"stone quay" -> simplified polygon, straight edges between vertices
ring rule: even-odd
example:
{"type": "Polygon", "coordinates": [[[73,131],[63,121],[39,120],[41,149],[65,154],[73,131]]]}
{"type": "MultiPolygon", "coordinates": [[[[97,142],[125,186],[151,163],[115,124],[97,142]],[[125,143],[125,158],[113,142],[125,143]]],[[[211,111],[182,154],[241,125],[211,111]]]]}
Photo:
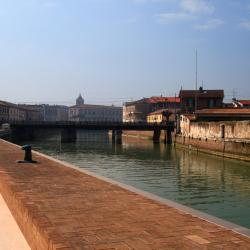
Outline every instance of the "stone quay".
{"type": "Polygon", "coordinates": [[[181,206],[175,206],[172,202],[151,196],[132,188],[104,178],[51,158],[40,153],[33,151],[33,158],[39,163],[17,163],[17,160],[23,159],[23,150],[18,146],[0,139],[0,192],[19,226],[31,249],[58,249],[62,250],[77,249],[139,249],[143,250],[154,249],[250,249],[249,230],[230,223],[223,223],[209,220],[210,216],[202,217],[200,213],[195,214],[186,210],[181,206]]]}

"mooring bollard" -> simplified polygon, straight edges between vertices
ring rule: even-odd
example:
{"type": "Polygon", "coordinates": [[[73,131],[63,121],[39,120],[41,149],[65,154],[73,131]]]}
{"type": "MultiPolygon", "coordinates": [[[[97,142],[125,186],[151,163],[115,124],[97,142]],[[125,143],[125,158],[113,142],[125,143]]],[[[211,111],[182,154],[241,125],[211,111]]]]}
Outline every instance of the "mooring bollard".
{"type": "Polygon", "coordinates": [[[31,145],[25,145],[22,147],[22,151],[23,150],[25,151],[24,160],[20,160],[16,162],[20,163],[37,163],[37,161],[33,161],[32,158],[32,149],[31,145]]]}

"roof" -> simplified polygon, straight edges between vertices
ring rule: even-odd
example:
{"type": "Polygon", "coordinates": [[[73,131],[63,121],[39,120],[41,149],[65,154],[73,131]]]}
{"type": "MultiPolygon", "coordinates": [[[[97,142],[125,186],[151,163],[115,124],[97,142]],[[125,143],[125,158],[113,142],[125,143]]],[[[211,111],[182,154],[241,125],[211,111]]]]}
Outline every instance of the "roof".
{"type": "Polygon", "coordinates": [[[195,113],[199,116],[223,116],[227,115],[234,116],[243,115],[250,116],[250,109],[240,108],[223,108],[219,109],[207,109],[199,110],[195,113]]]}
{"type": "Polygon", "coordinates": [[[197,96],[199,98],[224,98],[224,90],[205,90],[202,89],[198,90],[180,90],[179,95],[180,98],[187,97],[185,98],[197,96]]]}
{"type": "Polygon", "coordinates": [[[16,105],[17,104],[9,103],[11,102],[1,101],[0,99],[0,105],[5,106],[11,107],[15,107],[16,105]]]}
{"type": "Polygon", "coordinates": [[[148,116],[152,115],[161,114],[165,112],[168,113],[173,113],[167,109],[161,109],[156,111],[155,111],[148,114],[148,116]]]}
{"type": "Polygon", "coordinates": [[[250,100],[237,100],[237,102],[242,104],[245,105],[250,105],[250,100]]]}
{"type": "Polygon", "coordinates": [[[242,108],[222,108],[220,109],[207,109],[199,110],[194,114],[184,114],[184,116],[193,121],[204,120],[217,121],[236,120],[250,120],[250,109],[242,108]]]}
{"type": "Polygon", "coordinates": [[[183,114],[183,116],[184,116],[190,120],[193,121],[191,120],[196,120],[196,115],[194,114],[183,114]]]}
{"type": "Polygon", "coordinates": [[[180,103],[180,98],[178,97],[165,97],[159,96],[161,97],[155,96],[153,96],[149,98],[143,98],[139,100],[130,102],[126,102],[126,105],[143,104],[148,104],[165,103],[180,103]]]}
{"type": "Polygon", "coordinates": [[[147,103],[180,103],[180,98],[178,97],[156,97],[152,96],[154,97],[147,98],[147,103]]]}
{"type": "Polygon", "coordinates": [[[118,109],[122,109],[122,107],[114,106],[97,105],[94,104],[84,104],[80,105],[75,105],[68,108],[77,108],[81,109],[90,108],[109,108],[118,109]]]}
{"type": "Polygon", "coordinates": [[[194,114],[183,114],[185,117],[192,121],[203,120],[211,120],[209,121],[216,120],[242,120],[244,119],[249,120],[250,118],[250,109],[242,108],[222,108],[218,109],[205,109],[196,111],[196,113],[194,114]]]}

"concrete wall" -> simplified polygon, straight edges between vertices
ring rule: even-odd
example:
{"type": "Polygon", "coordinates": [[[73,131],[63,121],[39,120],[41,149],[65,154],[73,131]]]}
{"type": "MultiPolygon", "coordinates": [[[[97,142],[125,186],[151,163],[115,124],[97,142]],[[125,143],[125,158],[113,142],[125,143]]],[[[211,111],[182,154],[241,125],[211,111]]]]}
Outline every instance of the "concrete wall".
{"type": "Polygon", "coordinates": [[[175,135],[174,140],[174,144],[178,145],[182,145],[188,147],[189,149],[193,149],[198,151],[210,153],[226,157],[243,160],[250,161],[250,142],[244,142],[228,140],[222,140],[202,139],[198,139],[194,138],[175,135]]]}
{"type": "Polygon", "coordinates": [[[227,139],[243,139],[250,140],[250,121],[229,121],[207,122],[186,122],[184,121],[181,125],[181,131],[182,135],[189,137],[197,138],[201,138],[216,139],[222,138],[222,126],[225,126],[225,134],[224,138],[227,139]]]}
{"type": "Polygon", "coordinates": [[[79,106],[74,106],[69,108],[69,120],[72,121],[94,122],[122,122],[122,107],[109,106],[95,105],[86,105],[88,104],[77,107],[79,106]]]}
{"type": "Polygon", "coordinates": [[[147,115],[153,111],[152,106],[152,104],[144,103],[138,103],[134,104],[128,104],[123,107],[123,121],[126,122],[146,122],[147,120],[147,115]]]}

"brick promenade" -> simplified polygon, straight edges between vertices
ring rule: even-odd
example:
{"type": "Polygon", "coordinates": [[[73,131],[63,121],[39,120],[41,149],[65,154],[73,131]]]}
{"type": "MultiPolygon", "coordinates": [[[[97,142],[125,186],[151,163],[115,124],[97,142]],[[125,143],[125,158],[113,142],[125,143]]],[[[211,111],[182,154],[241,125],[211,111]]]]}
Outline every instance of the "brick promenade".
{"type": "Polygon", "coordinates": [[[39,155],[35,155],[35,159],[39,161],[38,165],[17,164],[15,160],[23,158],[23,152],[17,147],[0,140],[0,191],[19,225],[32,249],[58,249],[62,250],[77,249],[139,249],[143,250],[152,249],[212,249],[250,249],[250,238],[241,235],[165,205],[89,175],[67,167],[39,155]]]}

